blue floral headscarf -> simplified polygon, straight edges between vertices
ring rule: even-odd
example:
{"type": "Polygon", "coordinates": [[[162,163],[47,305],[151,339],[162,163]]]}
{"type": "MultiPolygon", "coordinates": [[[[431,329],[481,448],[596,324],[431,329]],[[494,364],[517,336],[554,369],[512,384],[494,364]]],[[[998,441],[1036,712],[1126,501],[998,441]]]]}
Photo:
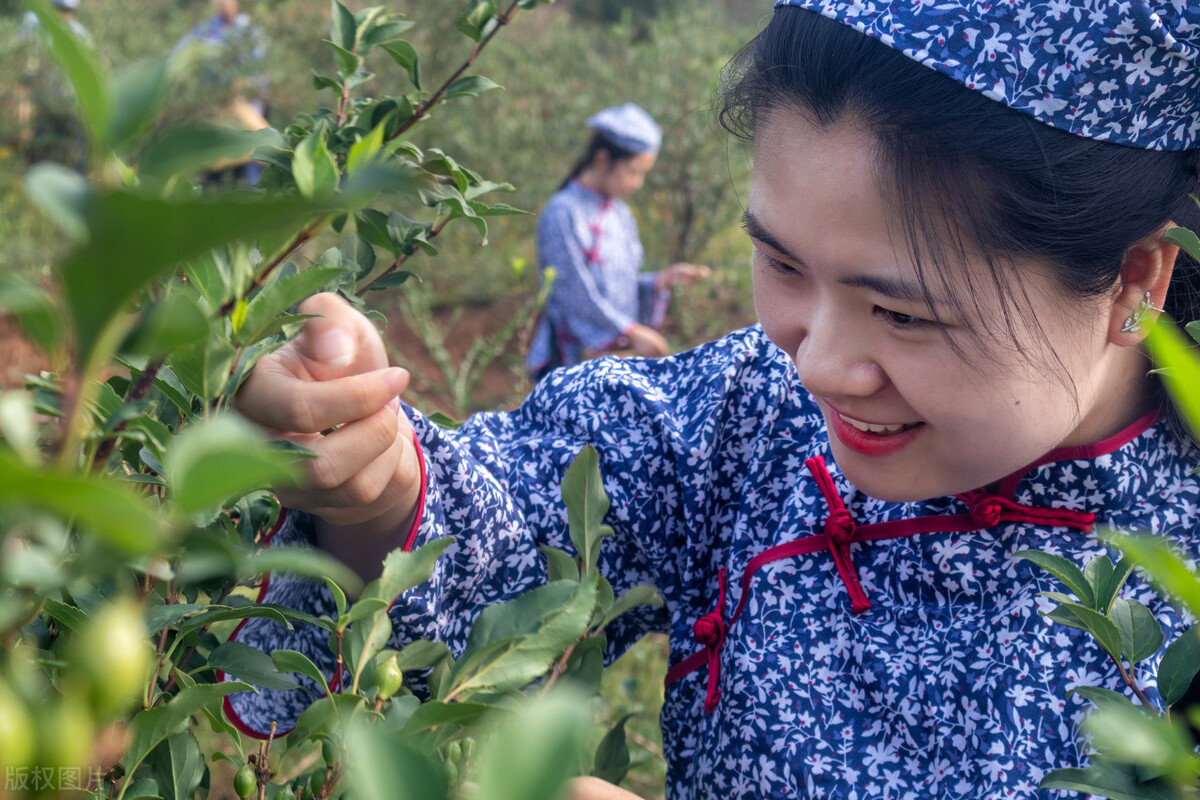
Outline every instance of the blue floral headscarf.
{"type": "Polygon", "coordinates": [[[916,0],[903,3],[879,0],[778,0],[775,5],[804,8],[851,26],[969,88],[1054,127],[1088,138],[1153,150],[1182,150],[1200,147],[1200,2],[1185,0],[1152,3],[1145,0],[1052,0],[1043,3],[1014,0],[916,0]]]}

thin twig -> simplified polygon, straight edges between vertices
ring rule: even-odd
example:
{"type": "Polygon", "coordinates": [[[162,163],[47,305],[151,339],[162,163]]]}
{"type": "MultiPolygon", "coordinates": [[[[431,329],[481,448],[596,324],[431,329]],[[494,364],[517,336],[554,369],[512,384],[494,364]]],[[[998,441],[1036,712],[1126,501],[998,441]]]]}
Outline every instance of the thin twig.
{"type": "Polygon", "coordinates": [[[425,101],[417,105],[413,114],[388,140],[393,140],[403,135],[425,116],[431,108],[437,104],[448,89],[465,71],[471,67],[478,56],[500,29],[510,22],[519,10],[519,0],[514,0],[506,11],[499,13],[494,17],[497,25],[473,47],[468,57],[434,93],[425,101]]]}
{"type": "MultiPolygon", "coordinates": [[[[165,365],[162,360],[149,364],[139,375],[130,388],[124,400],[125,404],[138,402],[145,397],[154,383],[160,370],[165,365]]],[[[114,427],[111,437],[103,441],[96,450],[91,462],[92,467],[102,466],[111,455],[120,433],[127,429],[128,420],[123,420],[114,427]]]]}
{"type": "Polygon", "coordinates": [[[251,284],[243,295],[230,298],[223,303],[218,310],[218,317],[223,317],[230,314],[243,297],[247,296],[254,290],[262,287],[273,272],[302,245],[313,238],[316,230],[324,221],[327,215],[322,215],[318,220],[304,227],[288,245],[261,271],[257,274],[251,284]]]}

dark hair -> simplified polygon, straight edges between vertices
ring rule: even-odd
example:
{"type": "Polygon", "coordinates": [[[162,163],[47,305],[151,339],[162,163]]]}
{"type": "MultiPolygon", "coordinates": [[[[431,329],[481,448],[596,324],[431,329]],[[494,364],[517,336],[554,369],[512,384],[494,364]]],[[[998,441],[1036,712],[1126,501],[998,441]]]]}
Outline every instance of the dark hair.
{"type": "MultiPolygon", "coordinates": [[[[800,8],[779,8],[767,28],[736,55],[727,68],[718,110],[721,124],[741,140],[752,140],[757,122],[778,108],[798,111],[819,127],[850,118],[875,135],[880,151],[881,184],[904,214],[905,232],[928,296],[942,293],[964,308],[977,307],[979,294],[952,265],[966,253],[982,254],[1004,301],[1004,330],[989,333],[1019,350],[1017,331],[1031,323],[1018,310],[1029,306],[1010,281],[1013,258],[1035,258],[1055,265],[1055,277],[1067,293],[1080,298],[1096,297],[1114,289],[1128,249],[1171,222],[1198,230],[1200,212],[1189,194],[1196,190],[1200,151],[1158,152],[1095,141],[1054,129],[960,84],[845,25],[800,8]]],[[[1200,318],[1200,282],[1195,261],[1180,253],[1167,302],[1167,312],[1183,321],[1200,318]]]]}
{"type": "Polygon", "coordinates": [[[601,132],[597,131],[593,135],[585,151],[572,168],[570,172],[558,188],[561,190],[588,168],[593,162],[598,152],[603,151],[608,152],[611,164],[631,159],[640,154],[639,152],[614,143],[611,139],[601,132]]]}

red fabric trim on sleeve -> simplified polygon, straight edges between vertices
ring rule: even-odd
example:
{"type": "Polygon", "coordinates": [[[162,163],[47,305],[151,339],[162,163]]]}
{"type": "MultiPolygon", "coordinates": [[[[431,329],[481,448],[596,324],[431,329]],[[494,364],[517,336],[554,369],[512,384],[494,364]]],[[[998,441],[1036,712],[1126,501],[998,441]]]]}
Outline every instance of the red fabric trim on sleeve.
{"type": "MultiPolygon", "coordinates": [[[[259,731],[250,727],[236,713],[232,704],[231,696],[227,695],[223,698],[222,704],[225,715],[230,722],[239,732],[257,739],[266,740],[270,736],[269,731],[259,731]]],[[[290,509],[283,508],[275,524],[262,541],[262,545],[267,546],[283,526],[293,513],[290,509]]],[[[255,604],[260,604],[267,593],[270,576],[268,572],[263,577],[258,594],[255,600],[255,604]]],[[[229,637],[229,641],[235,641],[238,634],[250,619],[246,618],[239,623],[229,637]]],[[[218,683],[226,682],[226,672],[216,670],[216,678],[218,683]]],[[[281,736],[287,733],[292,729],[285,731],[277,731],[275,735],[281,736]]]]}
{"type": "Polygon", "coordinates": [[[416,515],[409,533],[402,548],[404,552],[409,552],[415,542],[420,525],[424,515],[428,482],[427,470],[424,457],[423,450],[417,438],[414,429],[413,434],[413,444],[417,455],[420,471],[420,494],[418,502],[416,515]]]}

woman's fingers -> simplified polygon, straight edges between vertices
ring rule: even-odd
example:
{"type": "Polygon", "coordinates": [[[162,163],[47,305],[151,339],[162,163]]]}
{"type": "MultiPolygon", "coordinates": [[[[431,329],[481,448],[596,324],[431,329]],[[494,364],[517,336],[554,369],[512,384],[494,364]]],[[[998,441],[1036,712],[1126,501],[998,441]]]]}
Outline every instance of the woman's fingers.
{"type": "Polygon", "coordinates": [[[407,387],[409,375],[403,368],[387,368],[364,374],[315,381],[296,376],[277,361],[270,360],[261,361],[235,398],[235,406],[245,417],[262,426],[295,433],[315,433],[364,418],[381,410],[407,387]]]}
{"type": "Polygon", "coordinates": [[[298,308],[302,314],[315,315],[306,321],[295,343],[298,354],[304,359],[307,370],[316,380],[325,380],[382,369],[388,366],[387,354],[381,336],[369,320],[338,295],[329,292],[307,298],[298,308]]]}

